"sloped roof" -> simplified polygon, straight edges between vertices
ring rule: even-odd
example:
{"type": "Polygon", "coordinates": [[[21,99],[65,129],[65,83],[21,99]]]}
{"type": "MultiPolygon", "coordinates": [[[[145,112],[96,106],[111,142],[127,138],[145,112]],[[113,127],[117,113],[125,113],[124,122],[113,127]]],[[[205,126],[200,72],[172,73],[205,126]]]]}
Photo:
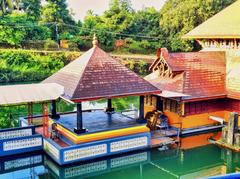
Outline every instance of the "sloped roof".
{"type": "Polygon", "coordinates": [[[32,102],[41,102],[55,100],[59,98],[64,92],[64,87],[60,85],[53,83],[49,83],[51,84],[34,84],[16,85],[12,85],[0,86],[0,105],[14,105],[32,102]]]}
{"type": "Polygon", "coordinates": [[[78,58],[42,82],[45,83],[49,83],[53,82],[62,85],[65,89],[65,93],[63,97],[70,100],[75,102],[85,100],[91,100],[103,98],[107,98],[124,96],[135,95],[140,95],[152,93],[161,93],[158,89],[148,82],[118,62],[97,46],[94,47],[78,58]]]}
{"type": "MultiPolygon", "coordinates": [[[[172,65],[173,66],[177,66],[184,71],[176,74],[173,78],[160,76],[158,71],[155,71],[149,75],[144,78],[163,91],[170,91],[184,94],[189,96],[183,98],[186,99],[212,98],[222,96],[226,96],[225,81],[226,71],[225,56],[225,52],[212,52],[203,51],[201,52],[175,53],[169,53],[167,56],[166,53],[164,58],[167,63],[171,62],[170,69],[172,65]]],[[[157,64],[156,62],[153,63],[157,64]]]]}
{"type": "Polygon", "coordinates": [[[185,35],[184,34],[183,38],[193,38],[197,39],[212,38],[240,38],[240,0],[239,0],[234,3],[218,13],[206,21],[201,24],[185,35]]]}

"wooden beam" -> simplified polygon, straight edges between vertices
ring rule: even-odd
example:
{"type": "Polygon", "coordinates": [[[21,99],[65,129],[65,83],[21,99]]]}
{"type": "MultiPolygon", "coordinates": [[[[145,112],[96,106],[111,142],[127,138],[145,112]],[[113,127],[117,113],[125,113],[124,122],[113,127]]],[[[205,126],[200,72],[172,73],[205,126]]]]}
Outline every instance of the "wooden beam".
{"type": "Polygon", "coordinates": [[[42,106],[43,116],[42,120],[43,126],[43,133],[44,137],[48,137],[47,138],[50,136],[48,130],[48,118],[49,120],[48,116],[49,118],[48,114],[49,116],[48,109],[48,103],[43,103],[42,106]]]}

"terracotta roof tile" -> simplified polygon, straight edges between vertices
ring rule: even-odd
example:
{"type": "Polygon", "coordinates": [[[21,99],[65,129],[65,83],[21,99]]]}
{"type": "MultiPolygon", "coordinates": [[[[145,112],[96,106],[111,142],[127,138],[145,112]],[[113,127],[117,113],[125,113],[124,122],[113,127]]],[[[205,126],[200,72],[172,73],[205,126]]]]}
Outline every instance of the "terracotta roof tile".
{"type": "MultiPolygon", "coordinates": [[[[158,71],[156,71],[144,78],[146,79],[161,90],[165,90],[182,93],[190,96],[184,98],[187,99],[205,98],[217,96],[222,96],[226,95],[225,82],[226,75],[225,52],[209,52],[203,51],[205,52],[176,53],[169,53],[167,57],[165,56],[164,58],[169,65],[173,72],[180,69],[184,71],[179,74],[174,75],[172,78],[168,77],[161,77],[158,71]]],[[[156,62],[153,63],[157,64],[156,62]]]]}
{"type": "Polygon", "coordinates": [[[65,93],[64,97],[73,101],[84,100],[88,100],[102,98],[106,98],[122,96],[135,95],[139,95],[153,93],[160,93],[160,90],[159,90],[151,84],[127,68],[111,57],[105,52],[96,46],[91,49],[83,55],[60,70],[42,82],[45,83],[54,82],[59,84],[65,87],[65,93]]]}

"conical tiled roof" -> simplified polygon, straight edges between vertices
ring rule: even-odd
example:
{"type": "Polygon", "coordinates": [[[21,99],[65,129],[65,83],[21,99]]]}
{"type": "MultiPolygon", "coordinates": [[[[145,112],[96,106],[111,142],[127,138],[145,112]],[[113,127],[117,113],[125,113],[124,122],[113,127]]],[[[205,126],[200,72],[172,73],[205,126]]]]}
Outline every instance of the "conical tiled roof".
{"type": "Polygon", "coordinates": [[[191,31],[182,37],[185,38],[205,39],[214,38],[232,38],[230,39],[236,38],[240,39],[240,0],[238,0],[238,1],[229,6],[212,17],[200,25],[195,28],[191,31]]]}
{"type": "Polygon", "coordinates": [[[53,82],[64,86],[65,92],[63,97],[75,102],[85,100],[91,100],[103,98],[107,98],[124,96],[135,95],[140,95],[154,93],[159,93],[160,91],[155,87],[121,64],[110,56],[96,45],[94,47],[72,62],[42,82],[47,83],[53,82]]]}

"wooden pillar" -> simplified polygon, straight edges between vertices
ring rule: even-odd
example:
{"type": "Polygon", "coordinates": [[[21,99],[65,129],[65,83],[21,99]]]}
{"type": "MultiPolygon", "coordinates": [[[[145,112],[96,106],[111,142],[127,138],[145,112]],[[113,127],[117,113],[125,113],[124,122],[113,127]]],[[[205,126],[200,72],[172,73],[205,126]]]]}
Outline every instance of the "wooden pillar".
{"type": "Polygon", "coordinates": [[[29,102],[31,103],[28,103],[28,125],[31,125],[33,121],[32,122],[33,118],[33,103],[29,102]]]}
{"type": "Polygon", "coordinates": [[[77,125],[75,129],[74,127],[74,132],[78,134],[85,133],[86,131],[87,130],[83,128],[83,124],[82,109],[82,103],[80,102],[81,103],[77,103],[77,125]]]}
{"type": "Polygon", "coordinates": [[[160,111],[163,111],[163,101],[162,101],[160,96],[156,96],[157,100],[156,105],[156,109],[160,111]]]}
{"type": "Polygon", "coordinates": [[[106,112],[113,112],[114,110],[114,108],[112,108],[112,99],[108,99],[107,102],[107,107],[106,112]]]}
{"type": "Polygon", "coordinates": [[[57,113],[56,100],[52,100],[51,105],[51,118],[54,119],[58,119],[59,117],[59,115],[57,113]]]}
{"type": "Polygon", "coordinates": [[[110,99],[108,99],[107,106],[108,104],[108,109],[112,108],[112,100],[110,99]]]}
{"type": "Polygon", "coordinates": [[[140,100],[139,111],[139,119],[142,120],[144,119],[144,96],[140,96],[140,100]]]}
{"type": "Polygon", "coordinates": [[[48,130],[48,114],[49,116],[48,109],[48,104],[47,103],[43,103],[42,105],[43,115],[42,121],[43,125],[43,133],[44,137],[48,137],[47,138],[50,136],[48,130]]]}

